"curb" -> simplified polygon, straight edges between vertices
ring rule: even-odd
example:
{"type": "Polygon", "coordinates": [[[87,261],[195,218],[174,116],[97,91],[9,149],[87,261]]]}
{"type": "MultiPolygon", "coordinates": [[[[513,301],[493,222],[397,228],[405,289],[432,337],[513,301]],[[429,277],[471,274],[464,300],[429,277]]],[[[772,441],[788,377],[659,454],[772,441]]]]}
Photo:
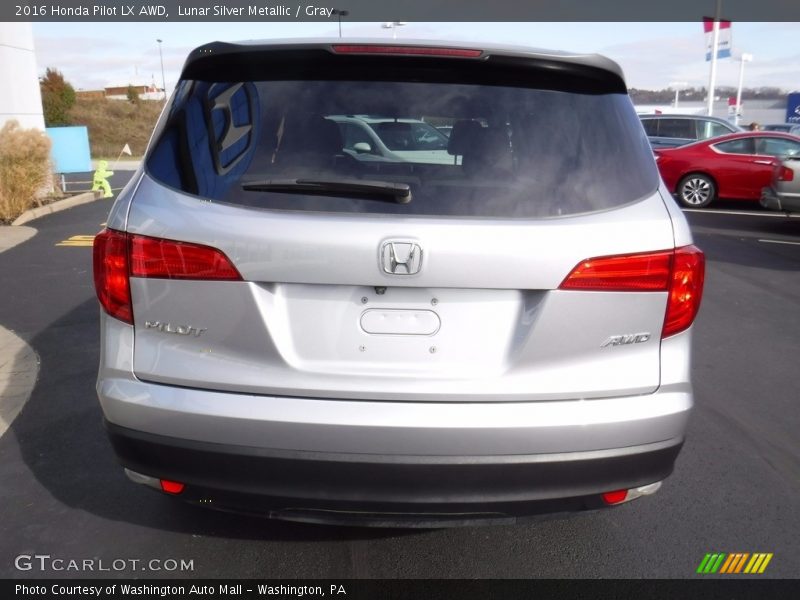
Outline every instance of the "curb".
{"type": "Polygon", "coordinates": [[[86,192],[72,197],[39,207],[27,210],[12,222],[12,226],[22,225],[23,224],[46,215],[62,211],[73,207],[91,202],[101,198],[101,192],[86,192]]]}
{"type": "MultiPolygon", "coordinates": [[[[13,332],[0,325],[0,438],[9,429],[13,421],[28,400],[37,380],[40,364],[40,360],[33,348],[13,332]]],[[[0,253],[33,237],[37,232],[35,228],[23,226],[14,228],[4,225],[0,230],[0,253]]]]}
{"type": "Polygon", "coordinates": [[[34,236],[38,232],[35,228],[28,226],[20,226],[0,225],[0,253],[10,249],[26,241],[34,236]]]}
{"type": "Polygon", "coordinates": [[[0,326],[0,438],[7,431],[31,395],[37,379],[40,366],[40,359],[34,350],[23,340],[11,331],[0,326]]]}

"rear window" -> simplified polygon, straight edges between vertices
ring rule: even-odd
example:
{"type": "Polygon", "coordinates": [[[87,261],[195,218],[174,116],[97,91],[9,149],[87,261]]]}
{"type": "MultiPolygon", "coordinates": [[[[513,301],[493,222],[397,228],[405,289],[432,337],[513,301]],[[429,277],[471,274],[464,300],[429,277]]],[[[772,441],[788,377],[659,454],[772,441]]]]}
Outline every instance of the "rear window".
{"type": "Polygon", "coordinates": [[[792,156],[800,153],[800,142],[785,139],[775,138],[756,138],[756,153],[761,155],[780,156],[792,156]]]}
{"type": "Polygon", "coordinates": [[[659,180],[650,147],[628,96],[620,93],[580,93],[528,87],[433,81],[402,81],[318,80],[223,82],[181,80],[146,160],[149,174],[167,186],[213,201],[276,210],[519,218],[551,217],[604,210],[636,201],[655,191],[659,180]],[[400,203],[385,194],[353,194],[339,184],[357,181],[408,186],[410,199],[400,203]],[[299,181],[321,182],[318,192],[258,188],[259,183],[299,181]]]}
{"type": "Polygon", "coordinates": [[[662,137],[666,137],[686,139],[695,139],[696,135],[693,121],[688,119],[660,119],[659,124],[658,135],[662,137]]]}
{"type": "Polygon", "coordinates": [[[658,120],[654,119],[642,119],[642,123],[646,133],[646,135],[654,137],[658,135],[658,120]]]}
{"type": "Polygon", "coordinates": [[[753,138],[740,138],[716,144],[713,146],[721,152],[729,154],[755,154],[753,138]]]}
{"type": "Polygon", "coordinates": [[[697,121],[698,133],[697,138],[702,140],[725,135],[732,132],[733,130],[719,123],[711,121],[697,121]]]}

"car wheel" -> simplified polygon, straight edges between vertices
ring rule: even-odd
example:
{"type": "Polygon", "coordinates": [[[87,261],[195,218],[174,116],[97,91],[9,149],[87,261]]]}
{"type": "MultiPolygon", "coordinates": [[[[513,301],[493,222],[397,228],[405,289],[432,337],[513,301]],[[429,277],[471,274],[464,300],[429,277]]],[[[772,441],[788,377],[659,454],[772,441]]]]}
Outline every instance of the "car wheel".
{"type": "Polygon", "coordinates": [[[716,184],[711,178],[703,174],[696,173],[688,175],[681,180],[678,186],[678,196],[681,203],[685,206],[693,208],[700,208],[708,206],[716,197],[716,184]]]}

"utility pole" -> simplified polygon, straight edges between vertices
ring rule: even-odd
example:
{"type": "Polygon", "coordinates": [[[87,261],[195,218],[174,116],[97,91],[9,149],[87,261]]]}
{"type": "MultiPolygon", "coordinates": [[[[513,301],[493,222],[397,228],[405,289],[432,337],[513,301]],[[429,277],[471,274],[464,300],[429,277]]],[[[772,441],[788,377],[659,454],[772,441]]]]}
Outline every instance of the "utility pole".
{"type": "Polygon", "coordinates": [[[166,103],[167,97],[166,87],[165,80],[165,75],[163,59],[162,46],[162,39],[157,39],[157,41],[159,48],[160,61],[161,65],[162,79],[162,87],[164,95],[164,103],[166,103]]]}
{"type": "Polygon", "coordinates": [[[719,37],[719,30],[721,14],[721,8],[722,0],[716,0],[716,12],[713,23],[712,43],[711,54],[711,64],[708,90],[707,113],[709,116],[713,115],[713,108],[717,66],[717,60],[719,37]]]}
{"type": "Polygon", "coordinates": [[[736,111],[734,119],[734,124],[739,125],[741,114],[741,99],[743,87],[744,68],[745,62],[750,62],[753,58],[752,54],[743,53],[740,58],[741,62],[740,69],[738,87],[736,102],[736,111]]]}
{"type": "Polygon", "coordinates": [[[674,107],[677,109],[679,105],[679,94],[681,90],[686,88],[689,85],[688,82],[671,82],[669,86],[675,88],[674,107]]]}

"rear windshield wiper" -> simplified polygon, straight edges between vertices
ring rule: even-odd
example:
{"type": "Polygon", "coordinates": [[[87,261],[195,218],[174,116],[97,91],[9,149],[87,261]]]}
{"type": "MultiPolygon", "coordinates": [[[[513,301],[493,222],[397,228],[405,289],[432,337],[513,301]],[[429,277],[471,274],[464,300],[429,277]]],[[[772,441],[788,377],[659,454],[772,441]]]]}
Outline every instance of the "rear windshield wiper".
{"type": "Polygon", "coordinates": [[[322,180],[312,179],[273,179],[261,181],[244,183],[241,188],[246,191],[255,191],[289,193],[340,196],[353,196],[382,201],[391,201],[401,204],[408,204],[412,198],[409,184],[403,183],[353,179],[322,180]]]}

